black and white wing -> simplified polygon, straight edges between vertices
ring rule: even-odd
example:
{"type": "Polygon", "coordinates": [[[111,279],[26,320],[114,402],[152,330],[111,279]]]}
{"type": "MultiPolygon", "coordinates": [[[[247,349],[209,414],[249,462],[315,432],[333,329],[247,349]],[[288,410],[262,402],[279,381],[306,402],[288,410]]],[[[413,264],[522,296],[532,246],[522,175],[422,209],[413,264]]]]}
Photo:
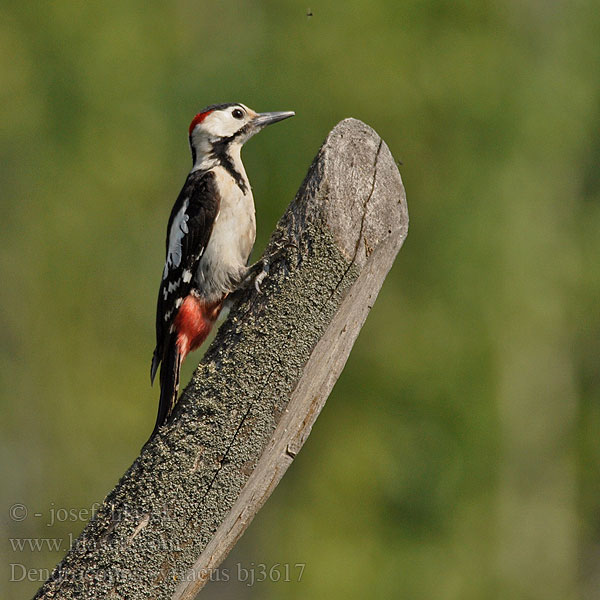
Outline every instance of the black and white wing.
{"type": "Polygon", "coordinates": [[[152,382],[164,354],[164,346],[169,335],[171,325],[183,300],[188,294],[192,285],[192,280],[210,237],[219,210],[220,200],[213,171],[196,171],[190,173],[173,207],[168,223],[166,245],[166,259],[157,302],[156,329],[157,342],[152,361],[151,374],[152,382]]]}

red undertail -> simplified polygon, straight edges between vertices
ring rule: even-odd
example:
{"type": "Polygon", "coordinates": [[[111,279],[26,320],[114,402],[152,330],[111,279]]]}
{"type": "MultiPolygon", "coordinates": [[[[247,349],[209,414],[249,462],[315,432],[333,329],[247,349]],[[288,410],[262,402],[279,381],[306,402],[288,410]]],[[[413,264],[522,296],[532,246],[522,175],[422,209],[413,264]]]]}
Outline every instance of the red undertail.
{"type": "Polygon", "coordinates": [[[189,294],[185,299],[179,309],[175,322],[175,330],[177,334],[176,345],[183,360],[189,352],[198,348],[204,341],[209,334],[223,306],[223,299],[212,303],[207,303],[193,295],[189,294]]]}

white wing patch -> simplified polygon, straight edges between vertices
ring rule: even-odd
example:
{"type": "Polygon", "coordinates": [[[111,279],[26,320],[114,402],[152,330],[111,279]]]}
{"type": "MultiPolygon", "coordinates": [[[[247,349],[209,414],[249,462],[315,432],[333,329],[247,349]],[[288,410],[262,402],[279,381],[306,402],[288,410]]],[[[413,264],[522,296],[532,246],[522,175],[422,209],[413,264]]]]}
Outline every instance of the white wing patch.
{"type": "Polygon", "coordinates": [[[169,246],[163,274],[163,280],[167,278],[170,268],[179,266],[182,259],[182,241],[184,237],[189,231],[187,223],[189,216],[185,213],[189,204],[189,198],[186,198],[181,208],[175,216],[172,223],[169,234],[169,246]]]}

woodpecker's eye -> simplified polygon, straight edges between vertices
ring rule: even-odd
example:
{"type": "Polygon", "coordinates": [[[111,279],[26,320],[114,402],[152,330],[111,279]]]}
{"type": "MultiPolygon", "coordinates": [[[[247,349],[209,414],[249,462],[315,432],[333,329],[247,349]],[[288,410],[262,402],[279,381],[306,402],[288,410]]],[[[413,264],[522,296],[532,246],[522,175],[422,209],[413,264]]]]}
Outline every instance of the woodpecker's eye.
{"type": "Polygon", "coordinates": [[[237,108],[232,111],[232,115],[234,118],[239,119],[243,118],[244,114],[242,110],[238,108],[237,108]]]}

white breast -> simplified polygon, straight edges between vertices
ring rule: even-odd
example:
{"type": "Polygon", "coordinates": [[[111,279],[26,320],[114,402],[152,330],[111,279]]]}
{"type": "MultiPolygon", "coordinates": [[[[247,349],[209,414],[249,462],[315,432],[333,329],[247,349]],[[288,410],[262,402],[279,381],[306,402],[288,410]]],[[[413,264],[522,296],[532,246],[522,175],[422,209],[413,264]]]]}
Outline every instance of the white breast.
{"type": "MultiPolygon", "coordinates": [[[[234,290],[246,272],[249,257],[255,241],[256,232],[254,203],[249,183],[245,195],[231,175],[221,165],[212,169],[215,174],[215,182],[221,198],[219,213],[214,224],[212,233],[198,267],[196,278],[199,289],[208,301],[213,301],[234,290]]],[[[243,176],[247,180],[244,171],[243,176]]]]}

